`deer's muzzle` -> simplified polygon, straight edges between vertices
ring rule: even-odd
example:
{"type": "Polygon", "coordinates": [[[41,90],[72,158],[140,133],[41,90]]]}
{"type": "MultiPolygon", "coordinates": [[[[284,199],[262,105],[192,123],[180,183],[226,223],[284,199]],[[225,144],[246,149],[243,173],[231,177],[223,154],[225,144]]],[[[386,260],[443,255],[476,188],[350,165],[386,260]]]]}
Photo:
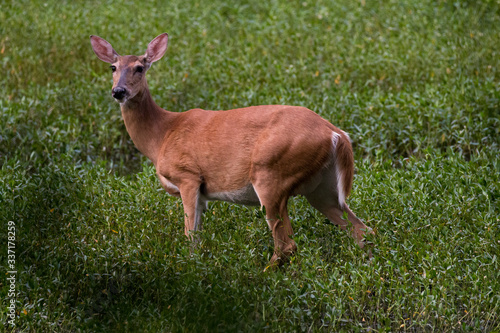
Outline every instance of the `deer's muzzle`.
{"type": "Polygon", "coordinates": [[[124,88],[120,87],[116,87],[112,89],[112,94],[113,98],[114,98],[119,101],[123,100],[123,99],[127,94],[127,90],[124,88]]]}

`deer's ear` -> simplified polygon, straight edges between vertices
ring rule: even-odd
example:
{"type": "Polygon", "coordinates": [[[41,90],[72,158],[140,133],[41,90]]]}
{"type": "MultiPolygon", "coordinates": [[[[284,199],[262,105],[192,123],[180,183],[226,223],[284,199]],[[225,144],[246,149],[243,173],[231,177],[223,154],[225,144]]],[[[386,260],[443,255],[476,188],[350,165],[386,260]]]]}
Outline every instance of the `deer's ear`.
{"type": "Polygon", "coordinates": [[[94,52],[100,60],[109,63],[114,63],[119,55],[113,48],[110,43],[102,38],[97,36],[91,35],[90,38],[92,47],[94,52]]]}
{"type": "Polygon", "coordinates": [[[165,53],[167,49],[168,41],[168,35],[167,33],[163,33],[152,40],[148,45],[147,50],[145,56],[146,62],[151,63],[155,62],[162,58],[162,57],[165,53]]]}

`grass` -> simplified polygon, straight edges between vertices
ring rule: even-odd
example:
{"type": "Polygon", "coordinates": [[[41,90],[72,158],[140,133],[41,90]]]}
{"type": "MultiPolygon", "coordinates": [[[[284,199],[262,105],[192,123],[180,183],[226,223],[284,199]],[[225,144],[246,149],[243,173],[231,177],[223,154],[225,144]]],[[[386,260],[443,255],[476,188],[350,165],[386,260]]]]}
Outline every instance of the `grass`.
{"type": "MultiPolygon", "coordinates": [[[[1,244],[7,244],[7,221],[16,222],[16,331],[36,332],[53,331],[194,331],[500,331],[500,146],[500,3],[496,1],[368,1],[208,2],[174,0],[169,2],[89,2],[21,1],[4,4],[0,13],[0,86],[0,196],[1,244]],[[300,197],[289,202],[299,252],[287,266],[275,271],[262,273],[272,254],[272,239],[261,210],[218,202],[209,205],[200,247],[192,253],[183,233],[182,202],[163,193],[151,163],[138,153],[125,130],[117,104],[110,98],[111,78],[108,67],[94,56],[87,36],[94,33],[108,40],[120,54],[141,54],[152,38],[165,31],[171,36],[166,57],[154,65],[147,77],[156,102],[168,110],[183,111],[191,108],[224,109],[262,104],[306,105],[351,134],[355,151],[357,171],[349,204],[377,233],[371,262],[345,233],[329,224],[300,197]]],[[[13,330],[8,324],[9,285],[4,278],[0,283],[2,329],[13,330]]],[[[7,273],[7,245],[0,247],[1,275],[7,273]]]]}

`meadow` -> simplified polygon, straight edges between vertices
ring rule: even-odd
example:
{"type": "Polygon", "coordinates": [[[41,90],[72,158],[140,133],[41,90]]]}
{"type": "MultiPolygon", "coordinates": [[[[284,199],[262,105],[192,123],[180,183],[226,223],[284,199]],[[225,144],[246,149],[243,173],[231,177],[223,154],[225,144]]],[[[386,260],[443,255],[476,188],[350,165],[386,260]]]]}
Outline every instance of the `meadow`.
{"type": "Polygon", "coordinates": [[[275,332],[500,331],[500,0],[308,1],[196,1],[30,1],[2,2],[0,30],[0,275],[8,277],[8,224],[15,224],[15,326],[9,325],[10,281],[0,278],[0,331],[26,332],[275,332]],[[117,103],[111,97],[111,70],[93,54],[88,35],[98,35],[111,42],[119,54],[142,54],[151,39],[163,32],[169,33],[169,50],[148,72],[148,82],[155,101],[166,110],[179,112],[194,108],[217,110],[264,104],[288,104],[308,107],[350,134],[356,158],[355,186],[347,203],[375,232],[372,259],[344,232],[328,222],[301,197],[292,198],[288,204],[299,252],[284,267],[263,272],[273,252],[273,241],[261,209],[218,202],[209,204],[199,247],[193,251],[185,235],[181,200],[168,196],[161,187],[151,163],[136,150],[125,129],[117,103]]]}

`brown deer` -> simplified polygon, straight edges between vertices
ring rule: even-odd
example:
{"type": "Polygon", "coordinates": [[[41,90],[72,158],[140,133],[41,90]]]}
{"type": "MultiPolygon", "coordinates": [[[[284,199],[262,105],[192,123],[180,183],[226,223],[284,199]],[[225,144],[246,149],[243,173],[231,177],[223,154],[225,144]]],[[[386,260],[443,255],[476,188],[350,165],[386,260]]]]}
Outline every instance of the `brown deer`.
{"type": "Polygon", "coordinates": [[[292,196],[302,195],[332,222],[344,229],[348,229],[359,245],[363,248],[365,232],[373,233],[349,208],[345,201],[351,190],[354,170],[354,160],[349,135],[307,108],[294,106],[276,105],[255,106],[224,111],[214,111],[195,109],[180,113],[169,112],[159,107],[152,99],[145,76],[152,63],[161,59],[167,50],[168,36],[165,32],[150,42],[144,55],[138,56],[120,56],[107,41],[97,36],[90,37],[93,50],[99,59],[110,64],[113,74],[112,96],[120,103],[122,115],[128,132],[137,148],[152,161],[162,186],[170,194],[182,199],[185,216],[185,235],[192,238],[191,231],[201,230],[202,216],[208,201],[220,200],[235,203],[265,207],[266,219],[273,236],[275,249],[270,264],[281,264],[297,250],[296,243],[290,237],[293,233],[287,210],[288,199],[292,196]],[[348,220],[342,219],[345,212],[348,220]]]}

